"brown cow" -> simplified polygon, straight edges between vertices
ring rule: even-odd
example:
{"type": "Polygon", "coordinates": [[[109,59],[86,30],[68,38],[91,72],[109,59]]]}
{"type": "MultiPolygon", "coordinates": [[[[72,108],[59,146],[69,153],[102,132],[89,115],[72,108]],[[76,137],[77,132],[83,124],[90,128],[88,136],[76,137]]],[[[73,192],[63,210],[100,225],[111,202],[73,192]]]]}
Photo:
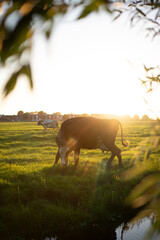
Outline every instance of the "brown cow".
{"type": "Polygon", "coordinates": [[[78,117],[76,118],[69,119],[63,122],[56,138],[56,142],[59,148],[56,156],[55,163],[56,164],[61,156],[61,164],[65,166],[68,164],[68,156],[70,152],[74,151],[74,156],[75,164],[77,165],[79,160],[80,148],[90,149],[94,149],[99,148],[104,150],[111,151],[111,156],[107,165],[109,169],[112,161],[116,155],[119,161],[120,168],[122,165],[121,150],[115,145],[115,141],[118,130],[120,125],[121,131],[121,138],[122,144],[126,147],[129,145],[123,141],[123,136],[122,125],[118,120],[114,119],[100,119],[89,117],[78,117]]]}

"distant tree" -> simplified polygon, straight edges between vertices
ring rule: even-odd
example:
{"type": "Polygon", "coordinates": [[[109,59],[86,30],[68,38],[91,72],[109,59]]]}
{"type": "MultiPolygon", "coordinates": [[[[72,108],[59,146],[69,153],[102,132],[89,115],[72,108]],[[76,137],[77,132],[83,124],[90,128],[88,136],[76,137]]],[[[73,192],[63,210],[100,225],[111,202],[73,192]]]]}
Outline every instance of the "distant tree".
{"type": "Polygon", "coordinates": [[[23,115],[23,119],[24,121],[28,121],[29,119],[29,113],[24,113],[23,115]]]}
{"type": "Polygon", "coordinates": [[[61,114],[61,112],[56,112],[52,114],[60,116],[61,114]]]}
{"type": "Polygon", "coordinates": [[[89,117],[89,115],[85,113],[84,114],[83,112],[82,117],[89,117]]]}
{"type": "Polygon", "coordinates": [[[21,121],[23,120],[23,116],[24,112],[20,110],[21,111],[18,111],[17,115],[20,121],[21,121]]]}
{"type": "Polygon", "coordinates": [[[148,115],[143,115],[142,118],[142,120],[146,121],[150,120],[149,119],[148,115]]]}
{"type": "Polygon", "coordinates": [[[46,115],[47,115],[45,112],[41,111],[39,112],[38,113],[38,118],[43,120],[46,119],[46,115]]]}
{"type": "Polygon", "coordinates": [[[62,118],[62,121],[64,121],[70,118],[70,114],[64,114],[62,118]]]}
{"type": "Polygon", "coordinates": [[[139,120],[140,119],[138,115],[137,114],[133,116],[133,120],[139,120]]]}
{"type": "Polygon", "coordinates": [[[60,112],[56,112],[52,114],[52,118],[56,120],[60,120],[61,116],[61,113],[60,112]]]}

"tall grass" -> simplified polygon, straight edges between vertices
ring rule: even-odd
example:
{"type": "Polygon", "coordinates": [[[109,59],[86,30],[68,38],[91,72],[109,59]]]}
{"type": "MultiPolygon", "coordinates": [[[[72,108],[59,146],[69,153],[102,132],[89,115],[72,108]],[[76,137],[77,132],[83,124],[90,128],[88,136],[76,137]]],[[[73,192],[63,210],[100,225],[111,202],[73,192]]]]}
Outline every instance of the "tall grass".
{"type": "Polygon", "coordinates": [[[106,223],[111,224],[113,228],[122,222],[129,219],[135,212],[125,200],[132,188],[143,178],[144,174],[149,174],[154,171],[159,172],[160,166],[158,160],[160,149],[158,144],[150,155],[150,166],[146,168],[137,175],[130,178],[125,174],[125,179],[123,175],[136,161],[136,159],[144,159],[149,144],[155,136],[158,136],[158,131],[153,131],[155,124],[154,122],[129,122],[123,124],[125,133],[130,142],[129,148],[122,148],[119,137],[117,137],[117,144],[122,150],[122,155],[124,167],[121,169],[118,168],[118,161],[116,158],[113,162],[111,171],[106,170],[106,163],[110,154],[102,154],[100,150],[81,150],[79,166],[75,170],[73,156],[71,153],[69,166],[65,168],[59,165],[53,166],[57,148],[55,141],[57,130],[50,130],[44,131],[42,127],[37,127],[35,123],[0,123],[0,226],[0,238],[7,239],[35,238],[39,239],[43,239],[47,236],[63,236],[63,240],[69,234],[76,232],[80,235],[80,232],[85,231],[102,228],[102,222],[105,223],[105,227],[101,232],[106,228],[106,223]]]}

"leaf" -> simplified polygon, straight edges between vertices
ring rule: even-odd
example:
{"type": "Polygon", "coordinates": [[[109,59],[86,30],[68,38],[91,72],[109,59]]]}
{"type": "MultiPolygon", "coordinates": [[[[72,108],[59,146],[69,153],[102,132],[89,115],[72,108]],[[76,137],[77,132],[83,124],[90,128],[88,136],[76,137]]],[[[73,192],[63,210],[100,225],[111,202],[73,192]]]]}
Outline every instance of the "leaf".
{"type": "Polygon", "coordinates": [[[84,18],[90,14],[91,13],[95,11],[98,11],[100,5],[104,4],[106,2],[102,1],[92,1],[90,5],[89,3],[89,5],[85,6],[81,14],[78,19],[84,18]]]}
{"type": "Polygon", "coordinates": [[[12,74],[12,75],[8,81],[4,88],[4,92],[3,90],[4,93],[5,98],[14,88],[16,84],[18,75],[18,73],[16,73],[12,74]]]}
{"type": "Polygon", "coordinates": [[[31,11],[33,8],[35,4],[36,3],[34,3],[30,1],[26,1],[21,7],[19,10],[20,14],[24,16],[25,15],[26,15],[31,12],[31,11]]]}
{"type": "Polygon", "coordinates": [[[22,66],[19,70],[12,74],[8,81],[7,82],[4,88],[4,95],[5,97],[14,89],[17,82],[17,80],[19,76],[19,75],[23,74],[27,75],[28,79],[29,79],[30,87],[33,88],[33,80],[32,82],[31,72],[30,65],[26,65],[22,66]]]}
{"type": "Polygon", "coordinates": [[[33,88],[33,83],[31,73],[31,69],[29,64],[24,66],[20,69],[19,74],[23,74],[27,75],[28,79],[29,79],[30,87],[33,88]]]}
{"type": "Polygon", "coordinates": [[[133,207],[137,207],[141,206],[152,199],[154,195],[154,191],[153,191],[156,186],[160,183],[159,180],[159,175],[150,175],[146,177],[140,182],[140,183],[136,185],[134,189],[132,190],[127,199],[127,201],[132,202],[132,204],[135,206],[133,207]],[[145,195],[146,192],[147,194],[150,189],[150,197],[147,195],[145,195]]]}
{"type": "Polygon", "coordinates": [[[154,69],[153,67],[149,68],[147,68],[144,64],[144,68],[146,72],[147,72],[154,69]]]}
{"type": "Polygon", "coordinates": [[[27,34],[29,29],[31,17],[31,15],[26,15],[28,16],[23,17],[19,22],[16,27],[14,31],[9,34],[9,36],[7,36],[3,42],[3,47],[1,53],[1,59],[3,63],[4,63],[6,59],[14,54],[18,54],[20,53],[19,48],[24,42],[27,38],[27,34]]]}
{"type": "Polygon", "coordinates": [[[146,84],[146,81],[141,79],[142,78],[138,78],[141,82],[142,84],[146,84]]]}
{"type": "Polygon", "coordinates": [[[78,19],[81,19],[86,17],[87,16],[93,11],[92,6],[93,5],[88,5],[90,6],[86,6],[82,12],[78,19]]]}

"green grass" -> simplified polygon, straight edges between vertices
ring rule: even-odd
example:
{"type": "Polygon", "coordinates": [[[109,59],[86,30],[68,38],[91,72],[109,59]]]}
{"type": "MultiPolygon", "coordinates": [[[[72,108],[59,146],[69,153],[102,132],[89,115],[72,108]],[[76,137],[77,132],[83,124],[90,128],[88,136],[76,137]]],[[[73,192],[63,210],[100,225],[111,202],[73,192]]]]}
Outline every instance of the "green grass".
{"type": "MultiPolygon", "coordinates": [[[[77,169],[74,166],[73,153],[69,158],[69,166],[65,168],[59,165],[53,166],[57,148],[55,141],[57,130],[49,129],[45,131],[34,123],[0,123],[0,227],[0,238],[5,239],[30,239],[32,238],[43,239],[47,236],[63,236],[63,239],[71,233],[78,233],[92,229],[98,226],[97,229],[102,228],[102,222],[112,223],[113,228],[130,217],[135,213],[130,206],[125,204],[125,200],[132,188],[145,176],[151,173],[159,173],[160,169],[159,157],[160,147],[156,139],[159,135],[159,125],[155,122],[124,122],[123,126],[125,138],[130,141],[130,146],[127,148],[122,147],[118,134],[116,144],[122,149],[123,169],[118,169],[118,159],[114,159],[111,170],[106,170],[106,163],[111,153],[102,154],[100,150],[81,150],[80,159],[77,169]],[[141,160],[147,161],[146,168],[141,170],[134,177],[123,177],[124,174],[132,165],[141,160]]],[[[96,230],[101,232],[104,230],[96,230]]]]}

